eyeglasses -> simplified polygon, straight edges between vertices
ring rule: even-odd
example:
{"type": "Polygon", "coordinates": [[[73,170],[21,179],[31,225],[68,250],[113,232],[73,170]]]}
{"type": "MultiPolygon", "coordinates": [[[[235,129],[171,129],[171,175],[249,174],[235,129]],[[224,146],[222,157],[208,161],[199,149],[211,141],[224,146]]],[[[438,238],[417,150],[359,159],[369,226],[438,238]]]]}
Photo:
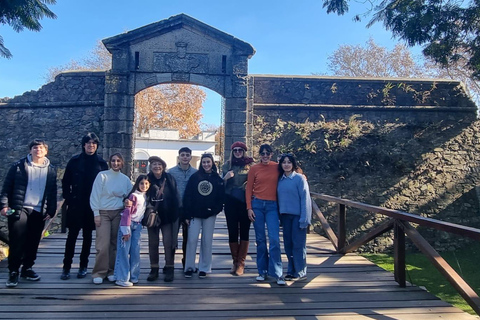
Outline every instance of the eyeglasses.
{"type": "Polygon", "coordinates": [[[244,149],[240,148],[235,148],[234,147],[233,152],[235,152],[239,153],[244,151],[244,149]]]}
{"type": "Polygon", "coordinates": [[[271,154],[271,152],[263,152],[259,154],[262,156],[270,156],[271,154]]]}

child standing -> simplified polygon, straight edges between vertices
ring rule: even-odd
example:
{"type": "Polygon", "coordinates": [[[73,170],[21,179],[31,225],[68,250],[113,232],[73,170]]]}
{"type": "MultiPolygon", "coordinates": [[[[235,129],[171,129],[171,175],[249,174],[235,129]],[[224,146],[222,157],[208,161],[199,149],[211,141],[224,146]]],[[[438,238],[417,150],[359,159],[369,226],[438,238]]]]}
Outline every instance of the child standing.
{"type": "Polygon", "coordinates": [[[122,213],[119,232],[118,231],[117,252],[114,275],[116,280],[116,285],[124,287],[129,287],[138,282],[140,271],[140,242],[142,226],[141,222],[143,218],[147,204],[146,193],[150,186],[147,175],[140,175],[137,179],[129,195],[128,199],[132,202],[131,206],[125,208],[122,213]]]}

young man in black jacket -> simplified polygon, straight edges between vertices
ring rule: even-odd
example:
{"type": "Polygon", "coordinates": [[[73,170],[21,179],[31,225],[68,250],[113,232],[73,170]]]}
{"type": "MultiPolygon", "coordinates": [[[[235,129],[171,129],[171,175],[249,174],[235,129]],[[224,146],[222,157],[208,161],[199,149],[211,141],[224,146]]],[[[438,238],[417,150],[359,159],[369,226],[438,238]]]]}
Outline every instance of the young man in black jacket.
{"type": "Polygon", "coordinates": [[[68,234],[66,242],[61,279],[66,280],[70,279],[70,271],[74,255],[76,242],[80,231],[82,228],[83,240],[79,268],[76,278],[84,278],[87,274],[88,260],[92,243],[92,233],[95,228],[94,217],[93,212],[90,206],[90,196],[94,180],[99,172],[109,169],[105,160],[97,154],[99,139],[95,133],[88,133],[81,139],[82,149],[82,153],[78,155],[73,156],[68,163],[62,181],[62,189],[67,208],[66,213],[66,225],[68,229],[68,234]]]}
{"type": "Polygon", "coordinates": [[[6,283],[6,287],[16,287],[18,283],[20,265],[22,267],[20,276],[28,280],[35,281],[40,280],[40,276],[32,269],[34,265],[41,236],[46,220],[54,217],[57,205],[56,171],[46,156],[48,152],[48,145],[42,140],[35,139],[29,145],[30,153],[12,165],[7,173],[0,196],[0,214],[8,217],[8,222],[10,253],[8,259],[9,277],[6,283]]]}

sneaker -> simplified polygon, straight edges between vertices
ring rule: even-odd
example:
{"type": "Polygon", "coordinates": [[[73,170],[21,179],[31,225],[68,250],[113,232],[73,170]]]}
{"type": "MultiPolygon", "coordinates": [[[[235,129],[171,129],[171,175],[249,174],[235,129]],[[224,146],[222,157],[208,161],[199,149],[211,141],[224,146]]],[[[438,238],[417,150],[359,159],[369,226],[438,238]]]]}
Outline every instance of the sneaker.
{"type": "Polygon", "coordinates": [[[207,274],[205,273],[207,272],[201,271],[199,273],[199,278],[202,278],[200,279],[206,278],[207,274]]]}
{"type": "Polygon", "coordinates": [[[265,275],[259,275],[256,277],[256,281],[257,281],[261,282],[266,280],[267,276],[265,275]]]}
{"type": "Polygon", "coordinates": [[[66,280],[70,279],[70,270],[64,269],[63,268],[62,273],[60,279],[62,280],[66,280]]]}
{"type": "Polygon", "coordinates": [[[116,280],[114,275],[110,275],[107,277],[108,281],[113,282],[117,281],[116,280]]]}
{"type": "Polygon", "coordinates": [[[96,277],[94,278],[93,279],[93,283],[98,285],[103,283],[103,279],[100,277],[96,277]]]}
{"type": "Polygon", "coordinates": [[[87,268],[85,267],[80,267],[77,274],[77,278],[82,279],[80,278],[85,278],[87,274],[87,268]]]}
{"type": "Polygon", "coordinates": [[[6,287],[16,287],[18,284],[18,280],[19,276],[18,272],[13,271],[15,272],[10,272],[9,277],[6,283],[6,287]]]}
{"type": "Polygon", "coordinates": [[[119,280],[115,281],[115,283],[117,286],[125,287],[129,287],[133,286],[133,283],[129,281],[121,281],[119,280]]]}
{"type": "Polygon", "coordinates": [[[285,286],[286,284],[286,282],[284,278],[283,277],[279,277],[281,278],[278,278],[276,282],[277,284],[277,285],[281,286],[285,286]]]}
{"type": "Polygon", "coordinates": [[[41,277],[37,274],[36,274],[32,268],[27,268],[29,269],[22,270],[20,277],[21,275],[21,277],[31,281],[36,281],[40,280],[41,277]]]}
{"type": "Polygon", "coordinates": [[[307,280],[307,276],[300,276],[302,277],[298,277],[294,280],[297,281],[306,281],[307,280]]]}
{"type": "Polygon", "coordinates": [[[184,276],[185,274],[185,278],[191,278],[193,273],[193,269],[192,268],[188,268],[190,269],[187,269],[187,271],[185,271],[184,276]]]}

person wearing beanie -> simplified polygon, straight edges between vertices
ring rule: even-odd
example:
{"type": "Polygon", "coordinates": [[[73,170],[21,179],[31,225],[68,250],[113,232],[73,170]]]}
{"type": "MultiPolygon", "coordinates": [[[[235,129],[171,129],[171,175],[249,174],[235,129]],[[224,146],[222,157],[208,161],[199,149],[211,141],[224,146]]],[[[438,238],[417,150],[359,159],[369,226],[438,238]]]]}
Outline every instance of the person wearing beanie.
{"type": "Polygon", "coordinates": [[[61,279],[66,280],[70,279],[70,271],[73,261],[76,243],[80,230],[82,230],[82,236],[83,240],[80,257],[79,269],[77,274],[77,278],[84,278],[87,274],[87,270],[92,242],[92,234],[95,227],[93,212],[90,206],[90,195],[94,181],[98,173],[109,168],[105,160],[97,154],[99,139],[95,133],[87,133],[81,140],[82,153],[72,157],[67,164],[62,181],[62,193],[65,200],[66,227],[68,228],[68,234],[66,242],[61,279]]]}
{"type": "Polygon", "coordinates": [[[233,261],[233,263],[230,274],[239,276],[244,274],[245,260],[248,253],[249,241],[249,235],[251,222],[248,217],[246,205],[245,192],[245,187],[247,182],[247,178],[253,159],[246,155],[247,147],[245,143],[238,141],[232,144],[230,158],[222,167],[223,178],[225,182],[225,213],[229,237],[229,245],[233,261]]]}

